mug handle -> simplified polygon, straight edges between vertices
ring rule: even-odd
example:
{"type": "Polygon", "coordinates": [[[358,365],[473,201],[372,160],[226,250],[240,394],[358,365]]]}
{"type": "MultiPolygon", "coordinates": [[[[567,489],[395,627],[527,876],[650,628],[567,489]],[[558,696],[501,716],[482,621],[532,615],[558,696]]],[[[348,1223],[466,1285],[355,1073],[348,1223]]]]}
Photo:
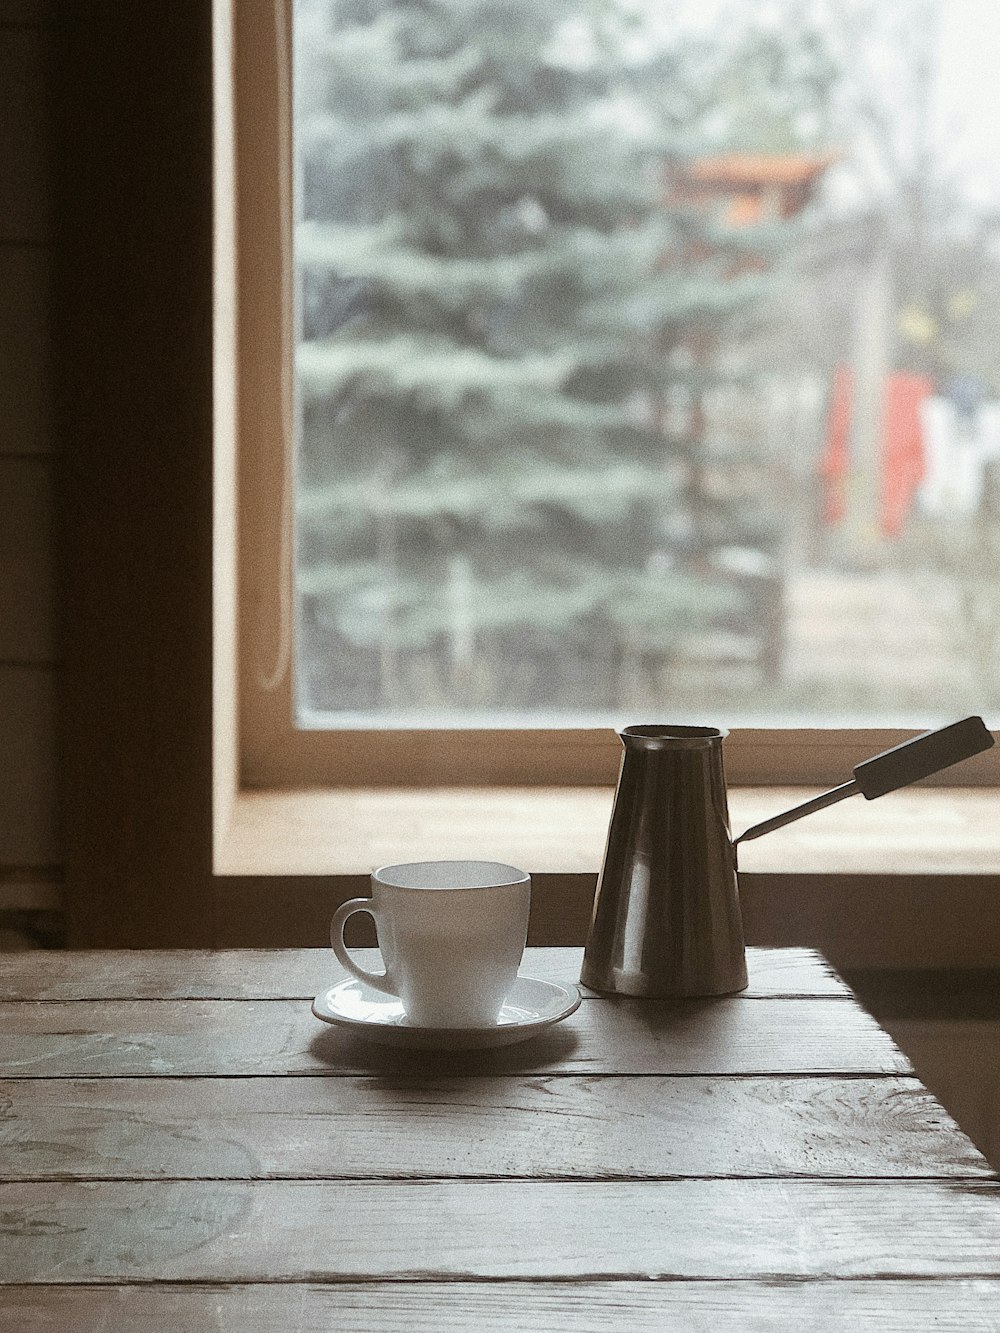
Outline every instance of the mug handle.
{"type": "Polygon", "coordinates": [[[333,915],[330,928],[331,945],[338,960],[347,971],[371,987],[387,994],[398,996],[390,979],[388,965],[384,974],[374,973],[358,965],[349,954],[344,941],[344,928],[348,918],[358,912],[367,912],[377,924],[377,917],[372,907],[370,898],[357,898],[343,903],[333,915]]]}

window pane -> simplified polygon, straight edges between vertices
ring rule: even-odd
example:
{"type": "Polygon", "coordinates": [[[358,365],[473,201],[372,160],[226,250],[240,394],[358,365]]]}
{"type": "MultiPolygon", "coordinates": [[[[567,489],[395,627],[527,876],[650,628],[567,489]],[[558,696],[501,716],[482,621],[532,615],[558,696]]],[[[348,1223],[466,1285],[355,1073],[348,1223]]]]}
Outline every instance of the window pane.
{"type": "Polygon", "coordinates": [[[727,722],[929,723],[1000,704],[996,558],[1000,504],[1000,260],[993,128],[1000,118],[1000,10],[987,0],[405,0],[295,0],[296,538],[296,690],[298,725],[581,722],[640,716],[727,722]]]}

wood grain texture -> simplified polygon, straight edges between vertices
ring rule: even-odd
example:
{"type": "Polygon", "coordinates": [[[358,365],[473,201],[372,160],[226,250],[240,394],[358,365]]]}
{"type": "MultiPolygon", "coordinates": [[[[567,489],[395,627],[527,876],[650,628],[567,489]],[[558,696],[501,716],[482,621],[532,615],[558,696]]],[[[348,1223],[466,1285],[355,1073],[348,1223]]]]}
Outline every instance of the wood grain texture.
{"type": "MultiPolygon", "coordinates": [[[[279,950],[85,950],[51,951],[41,956],[21,955],[7,959],[0,977],[0,1000],[179,999],[310,999],[343,975],[329,948],[279,950]]],[[[849,987],[811,950],[751,948],[746,952],[750,984],[742,997],[851,997],[849,987]]],[[[528,948],[521,973],[565,984],[579,978],[583,948],[528,948]]],[[[359,961],[369,969],[378,965],[378,954],[373,949],[358,952],[359,961]]]]}
{"type": "Polygon", "coordinates": [[[991,1170],[929,1093],[914,1079],[649,1078],[583,1077],[569,1080],[530,1075],[524,1078],[348,1079],[13,1080],[0,1084],[0,1148],[5,1179],[94,1178],[394,1178],[461,1177],[658,1178],[693,1176],[886,1177],[909,1176],[990,1176],[991,1170]]]}
{"type": "MultiPolygon", "coordinates": [[[[572,1018],[538,1041],[500,1051],[447,1057],[364,1048],[311,1019],[307,1000],[325,949],[266,956],[158,953],[55,955],[22,965],[15,999],[0,1011],[0,1171],[21,1177],[0,1182],[0,1329],[226,1329],[488,1330],[739,1329],[992,1328],[1000,1289],[1000,1182],[843,985],[813,955],[750,954],[756,994],[713,1001],[654,1003],[590,996],[572,1018]],[[253,998],[92,998],[122,980],[141,994],[250,990],[253,998]],[[293,982],[307,997],[262,997],[293,982]]],[[[529,953],[530,971],[561,977],[579,964],[579,949],[529,953]]]]}
{"type": "Polygon", "coordinates": [[[602,999],[584,1003],[572,1017],[527,1043],[493,1051],[461,1053],[411,1052],[378,1047],[315,1020],[304,1001],[105,1001],[0,1005],[0,1077],[60,1077],[200,1075],[339,1075],[358,1072],[461,1073],[563,1070],[568,1073],[705,1074],[855,1073],[870,1074],[910,1073],[910,1064],[873,1020],[858,1007],[833,999],[742,1000],[659,1002],[602,999]]]}
{"type": "Polygon", "coordinates": [[[923,1083],[960,1116],[963,1129],[994,1165],[1000,1165],[1000,1021],[993,1019],[962,1020],[904,1019],[885,1019],[885,1025],[913,1062],[923,1083]]]}
{"type": "Polygon", "coordinates": [[[943,1282],[916,1280],[813,1281],[785,1284],[765,1281],[544,1283],[426,1283],[222,1286],[193,1285],[72,1287],[55,1285],[6,1287],[0,1307],[0,1332],[23,1333],[25,1329],[58,1333],[204,1333],[208,1330],[238,1333],[357,1333],[361,1330],[395,1333],[597,1333],[662,1333],[668,1329],[695,1330],[699,1333],[805,1333],[909,1333],[931,1327],[941,1333],[996,1333],[1000,1283],[994,1279],[954,1279],[943,1282]]]}
{"type": "Polygon", "coordinates": [[[0,1185],[0,1273],[6,1282],[179,1280],[184,1281],[451,1279],[770,1278],[893,1276],[1000,1277],[1000,1185],[987,1181],[826,1181],[753,1180],[605,1181],[282,1182],[165,1182],[29,1183],[0,1185]]]}

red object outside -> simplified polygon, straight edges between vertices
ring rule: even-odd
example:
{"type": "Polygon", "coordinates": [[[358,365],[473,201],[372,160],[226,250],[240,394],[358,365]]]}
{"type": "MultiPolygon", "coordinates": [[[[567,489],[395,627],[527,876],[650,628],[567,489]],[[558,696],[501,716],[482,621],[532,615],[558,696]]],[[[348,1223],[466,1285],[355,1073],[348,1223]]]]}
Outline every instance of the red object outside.
{"type": "MultiPolygon", "coordinates": [[[[884,536],[899,536],[912,506],[915,494],[924,474],[925,458],[920,412],[921,404],[933,391],[933,384],[929,377],[894,371],[887,378],[885,386],[880,467],[880,527],[884,536]]],[[[819,469],[824,482],[824,520],[832,526],[842,521],[846,512],[845,488],[850,472],[849,442],[853,391],[852,374],[847,366],[839,366],[836,371],[831,395],[826,446],[819,469]]]]}

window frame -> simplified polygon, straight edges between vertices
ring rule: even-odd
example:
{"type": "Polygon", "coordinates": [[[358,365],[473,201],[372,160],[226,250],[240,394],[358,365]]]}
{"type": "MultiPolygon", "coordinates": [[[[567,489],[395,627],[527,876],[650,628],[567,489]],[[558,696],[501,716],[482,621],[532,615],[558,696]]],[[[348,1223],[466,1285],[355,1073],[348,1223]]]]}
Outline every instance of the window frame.
{"type": "MultiPolygon", "coordinates": [[[[316,786],[357,789],[375,786],[400,788],[606,785],[614,781],[621,749],[611,728],[382,729],[300,730],[294,726],[292,688],[292,318],[290,69],[279,68],[282,48],[290,62],[292,0],[251,0],[234,11],[232,84],[234,140],[219,159],[235,169],[237,209],[226,219],[226,198],[217,198],[217,211],[232,234],[216,251],[229,268],[220,289],[223,320],[232,316],[231,289],[240,293],[232,350],[239,385],[236,428],[217,437],[217,477],[225,505],[217,511],[217,544],[231,539],[226,509],[234,506],[240,514],[237,555],[220,550],[216,558],[217,587],[236,582],[217,612],[217,641],[223,643],[232,626],[232,603],[238,608],[237,717],[237,785],[253,789],[316,786]]],[[[840,781],[864,758],[915,733],[903,728],[755,728],[734,729],[726,743],[727,772],[732,785],[821,785],[840,781]]],[[[959,775],[941,774],[940,785],[996,782],[996,766],[987,760],[964,765],[959,775]]]]}

